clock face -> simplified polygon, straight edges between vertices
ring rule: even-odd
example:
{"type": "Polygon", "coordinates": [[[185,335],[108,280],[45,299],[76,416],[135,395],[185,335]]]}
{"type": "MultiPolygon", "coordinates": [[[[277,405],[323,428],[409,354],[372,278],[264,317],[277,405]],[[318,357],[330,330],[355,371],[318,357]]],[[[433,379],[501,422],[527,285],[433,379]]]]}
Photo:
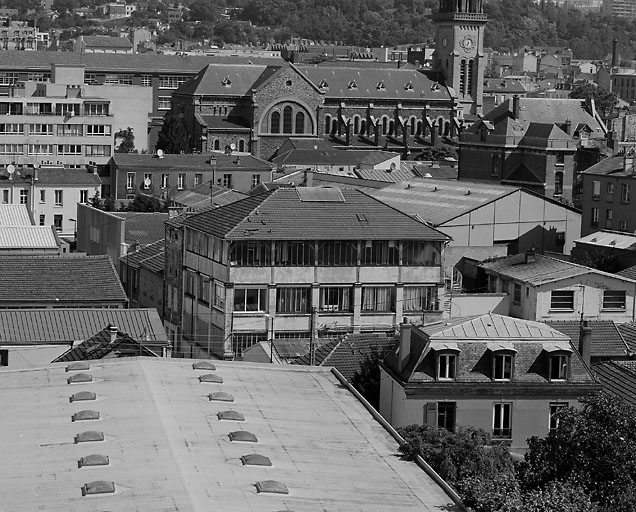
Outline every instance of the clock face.
{"type": "Polygon", "coordinates": [[[469,52],[474,48],[475,44],[473,40],[470,36],[465,36],[463,40],[460,42],[460,46],[464,49],[465,52],[469,52]]]}

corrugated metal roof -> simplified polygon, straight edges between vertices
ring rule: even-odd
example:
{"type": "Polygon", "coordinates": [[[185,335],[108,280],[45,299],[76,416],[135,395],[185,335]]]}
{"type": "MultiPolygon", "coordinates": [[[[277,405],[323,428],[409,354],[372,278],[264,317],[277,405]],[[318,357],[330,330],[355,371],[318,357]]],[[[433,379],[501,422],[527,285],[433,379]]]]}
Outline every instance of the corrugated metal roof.
{"type": "Polygon", "coordinates": [[[140,338],[145,332],[152,341],[166,342],[168,339],[156,309],[63,308],[65,309],[0,309],[0,343],[26,344],[69,343],[75,341],[88,339],[109,324],[116,326],[122,331],[136,338],[140,338]]]}
{"type": "Polygon", "coordinates": [[[636,249],[636,234],[627,233],[623,233],[601,230],[578,239],[574,241],[575,245],[579,243],[623,250],[632,250],[636,249]]]}
{"type": "Polygon", "coordinates": [[[54,249],[58,247],[58,241],[51,226],[0,226],[0,249],[54,249]]]}
{"type": "Polygon", "coordinates": [[[32,226],[33,224],[27,206],[23,204],[16,205],[12,204],[0,204],[0,226],[32,226]]]}

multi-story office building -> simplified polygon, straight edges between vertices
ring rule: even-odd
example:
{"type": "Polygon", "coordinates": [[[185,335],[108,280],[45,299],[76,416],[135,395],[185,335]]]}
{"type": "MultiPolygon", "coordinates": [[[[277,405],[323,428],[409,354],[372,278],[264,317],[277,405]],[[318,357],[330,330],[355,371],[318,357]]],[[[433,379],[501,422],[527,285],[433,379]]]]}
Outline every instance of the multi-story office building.
{"type": "Polygon", "coordinates": [[[178,230],[172,222],[166,232],[166,284],[165,317],[177,332],[175,347],[177,353],[195,357],[214,354],[227,357],[240,356],[243,350],[257,342],[278,338],[318,338],[363,331],[392,332],[403,317],[422,322],[442,318],[439,306],[443,287],[442,265],[443,249],[447,236],[359,191],[307,187],[303,188],[280,188],[185,218],[178,230]],[[170,279],[182,272],[184,279],[170,279]]]}

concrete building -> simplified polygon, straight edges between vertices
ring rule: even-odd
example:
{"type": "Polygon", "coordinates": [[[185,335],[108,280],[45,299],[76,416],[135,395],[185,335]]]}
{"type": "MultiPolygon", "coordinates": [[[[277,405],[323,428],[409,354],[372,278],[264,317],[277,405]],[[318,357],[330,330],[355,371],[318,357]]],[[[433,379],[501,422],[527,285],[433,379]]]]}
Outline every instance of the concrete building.
{"type": "Polygon", "coordinates": [[[521,98],[515,97],[491,111],[461,135],[459,145],[459,179],[493,181],[525,187],[552,198],[571,203],[575,200],[576,179],[581,172],[601,158],[599,147],[603,148],[606,142],[606,129],[595,110],[588,112],[583,100],[521,98]]]}
{"type": "Polygon", "coordinates": [[[144,246],[134,251],[130,251],[119,259],[119,272],[120,278],[129,298],[131,307],[152,308],[163,314],[164,260],[165,245],[163,239],[144,246]]]}
{"type": "Polygon", "coordinates": [[[15,21],[7,19],[0,24],[0,50],[6,50],[33,51],[37,50],[36,28],[23,21],[15,21]]]}
{"type": "Polygon", "coordinates": [[[589,340],[583,338],[579,348],[567,336],[542,323],[493,314],[459,318],[418,328],[409,324],[402,324],[399,344],[387,355],[381,365],[380,413],[393,425],[425,424],[454,431],[457,426],[475,426],[491,433],[493,439],[507,446],[514,453],[523,453],[527,448],[527,439],[533,436],[544,437],[559,424],[554,415],[564,407],[579,407],[578,398],[600,389],[589,368],[589,340]]]}
{"type": "Polygon", "coordinates": [[[187,355],[234,357],[253,344],[272,338],[318,338],[363,331],[393,332],[398,321],[405,316],[419,322],[441,318],[440,297],[443,293],[443,248],[448,236],[356,190],[306,187],[302,188],[280,188],[185,218],[180,229],[168,229],[166,236],[166,276],[184,276],[166,281],[166,317],[178,331],[175,352],[187,355]]]}

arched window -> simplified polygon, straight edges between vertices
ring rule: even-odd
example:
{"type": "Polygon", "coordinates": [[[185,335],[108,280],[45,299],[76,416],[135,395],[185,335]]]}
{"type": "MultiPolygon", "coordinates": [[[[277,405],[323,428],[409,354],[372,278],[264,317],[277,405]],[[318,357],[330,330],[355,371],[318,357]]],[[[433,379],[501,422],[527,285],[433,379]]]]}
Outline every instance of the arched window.
{"type": "Polygon", "coordinates": [[[330,133],[333,134],[334,134],[337,132],[338,128],[338,122],[336,118],[332,119],[332,124],[330,133]]]}
{"type": "Polygon", "coordinates": [[[450,136],[451,126],[451,125],[450,121],[446,121],[444,125],[444,135],[446,136],[450,136]]]}
{"type": "Polygon", "coordinates": [[[416,134],[423,137],[425,136],[425,131],[423,127],[424,124],[422,120],[418,120],[416,124],[416,134]]]}
{"type": "Polygon", "coordinates": [[[467,94],[472,95],[473,82],[474,74],[474,60],[470,60],[468,64],[467,90],[467,94]]]}
{"type": "Polygon", "coordinates": [[[220,143],[219,139],[215,139],[214,142],[214,150],[220,150],[220,143]]]}
{"type": "Polygon", "coordinates": [[[365,119],[363,119],[360,124],[360,133],[363,135],[367,135],[367,124],[365,119]]]}
{"type": "Polygon", "coordinates": [[[438,120],[438,135],[441,136],[443,135],[444,120],[440,117],[438,120]]]}
{"type": "Polygon", "coordinates": [[[357,134],[359,133],[360,125],[360,120],[359,116],[355,115],[353,119],[353,134],[357,134]]]}
{"type": "Polygon", "coordinates": [[[297,112],[295,118],[295,133],[298,134],[304,134],[305,132],[305,114],[302,112],[297,112]]]}
{"type": "Polygon", "coordinates": [[[287,134],[291,134],[292,132],[292,107],[290,106],[285,106],[283,112],[283,133],[287,134]]]}
{"type": "Polygon", "coordinates": [[[393,136],[397,135],[395,129],[395,124],[394,120],[390,120],[388,124],[388,134],[393,136]]]}
{"type": "Polygon", "coordinates": [[[463,95],[467,94],[466,93],[466,61],[462,60],[460,64],[460,74],[459,85],[460,93],[463,95]]]}
{"type": "Polygon", "coordinates": [[[386,135],[388,130],[388,118],[385,116],[383,116],[382,119],[382,127],[381,131],[382,135],[386,135]]]}
{"type": "Polygon", "coordinates": [[[410,120],[410,135],[413,136],[416,134],[416,121],[415,117],[411,117],[410,120]]]}
{"type": "Polygon", "coordinates": [[[555,178],[554,183],[555,181],[554,195],[557,196],[561,196],[563,193],[563,173],[562,171],[558,171],[556,172],[555,173],[555,178]]]}
{"type": "Polygon", "coordinates": [[[329,134],[331,131],[331,117],[328,113],[325,117],[325,123],[324,132],[325,134],[329,134]]]}
{"type": "Polygon", "coordinates": [[[278,111],[274,111],[271,115],[271,120],[270,133],[275,134],[280,133],[280,114],[278,111]]]}
{"type": "Polygon", "coordinates": [[[245,143],[243,139],[240,139],[238,145],[238,149],[240,152],[244,152],[245,148],[245,143]]]}

